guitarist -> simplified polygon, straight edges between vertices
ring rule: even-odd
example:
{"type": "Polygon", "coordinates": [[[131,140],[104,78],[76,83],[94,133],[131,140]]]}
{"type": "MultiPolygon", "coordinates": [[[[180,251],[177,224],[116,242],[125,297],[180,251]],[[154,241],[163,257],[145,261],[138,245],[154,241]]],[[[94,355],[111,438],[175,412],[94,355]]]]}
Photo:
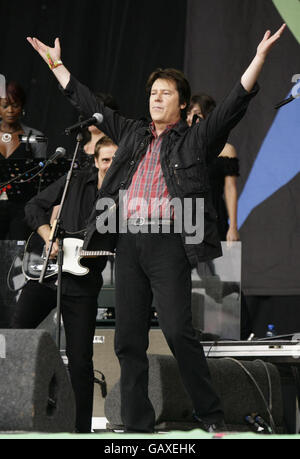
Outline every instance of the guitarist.
{"type": "MultiPolygon", "coordinates": [[[[86,276],[76,276],[63,272],[61,308],[66,338],[66,349],[70,374],[76,402],[76,430],[81,433],[90,433],[91,429],[94,377],[92,355],[93,357],[93,340],[96,323],[97,309],[97,298],[103,283],[102,273],[107,261],[107,257],[100,257],[90,261],[93,267],[86,276]]],[[[62,228],[73,237],[83,238],[87,222],[95,202],[98,191],[102,184],[103,179],[111,163],[117,147],[108,137],[103,137],[96,144],[94,158],[96,169],[92,168],[76,172],[72,177],[61,216],[62,228]]],[[[28,329],[37,327],[48,315],[52,309],[56,307],[56,275],[42,284],[36,281],[30,280],[23,289],[18,302],[12,319],[11,328],[28,329]]],[[[25,209],[26,219],[29,226],[41,236],[47,247],[49,244],[49,237],[51,232],[49,215],[54,207],[60,204],[66,178],[62,177],[29,201],[25,209]]],[[[51,254],[51,259],[57,255],[58,246],[55,241],[51,254]]]]}

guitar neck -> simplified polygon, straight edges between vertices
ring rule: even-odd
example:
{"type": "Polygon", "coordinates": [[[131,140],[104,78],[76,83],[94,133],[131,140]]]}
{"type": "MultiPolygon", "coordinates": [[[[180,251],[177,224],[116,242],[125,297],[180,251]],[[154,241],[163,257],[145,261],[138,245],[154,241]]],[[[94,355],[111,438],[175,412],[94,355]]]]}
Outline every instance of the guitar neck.
{"type": "Polygon", "coordinates": [[[115,254],[111,252],[107,251],[92,251],[80,250],[80,255],[81,257],[92,258],[102,256],[109,256],[113,255],[114,256],[115,254]]]}

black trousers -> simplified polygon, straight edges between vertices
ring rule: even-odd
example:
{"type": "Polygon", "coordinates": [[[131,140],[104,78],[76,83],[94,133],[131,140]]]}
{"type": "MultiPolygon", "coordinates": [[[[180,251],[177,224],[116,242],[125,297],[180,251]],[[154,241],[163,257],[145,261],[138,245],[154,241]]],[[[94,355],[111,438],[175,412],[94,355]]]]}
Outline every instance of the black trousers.
{"type": "MultiPolygon", "coordinates": [[[[66,338],[66,352],[68,359],[68,366],[76,402],[76,428],[78,432],[86,433],[91,432],[91,425],[93,405],[94,376],[93,365],[93,341],[96,323],[97,307],[97,297],[93,297],[85,296],[77,297],[62,295],[61,309],[66,338]]],[[[11,323],[11,328],[24,329],[36,328],[48,315],[52,309],[56,307],[56,290],[48,287],[36,281],[29,281],[23,289],[17,304],[11,323]]]]}
{"type": "Polygon", "coordinates": [[[120,235],[117,247],[116,266],[116,320],[115,349],[121,366],[121,414],[123,423],[128,430],[143,431],[153,431],[155,420],[154,409],[148,397],[148,361],[146,353],[149,343],[148,338],[150,326],[152,300],[154,299],[160,326],[171,350],[177,361],[184,385],[191,398],[197,415],[209,423],[218,422],[224,418],[219,399],[212,388],[210,374],[202,346],[197,340],[192,326],[191,303],[191,269],[183,247],[181,236],[177,234],[127,234],[120,235]]]}

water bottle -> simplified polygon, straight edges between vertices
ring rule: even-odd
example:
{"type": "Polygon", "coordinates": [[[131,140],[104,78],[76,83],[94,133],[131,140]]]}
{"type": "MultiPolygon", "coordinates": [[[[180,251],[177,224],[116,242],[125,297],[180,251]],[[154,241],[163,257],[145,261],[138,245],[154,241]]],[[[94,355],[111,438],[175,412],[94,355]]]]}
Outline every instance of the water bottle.
{"type": "Polygon", "coordinates": [[[276,336],[275,326],[273,324],[269,324],[267,328],[266,337],[267,338],[271,338],[276,336]]]}

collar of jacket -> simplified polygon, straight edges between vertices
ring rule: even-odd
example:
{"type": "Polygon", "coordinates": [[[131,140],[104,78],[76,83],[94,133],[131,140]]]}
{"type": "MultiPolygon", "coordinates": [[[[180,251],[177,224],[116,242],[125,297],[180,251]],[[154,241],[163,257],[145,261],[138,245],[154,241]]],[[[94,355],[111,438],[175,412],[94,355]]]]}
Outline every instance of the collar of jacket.
{"type": "Polygon", "coordinates": [[[136,136],[143,138],[147,137],[148,136],[152,136],[152,134],[150,126],[148,125],[149,124],[145,125],[136,129],[136,136]]]}
{"type": "MultiPolygon", "coordinates": [[[[184,134],[189,127],[186,121],[181,119],[176,125],[170,129],[170,133],[174,132],[180,136],[184,134]]],[[[151,136],[152,136],[152,133],[149,120],[145,120],[145,125],[141,127],[136,130],[136,135],[140,137],[151,136]]]]}
{"type": "Polygon", "coordinates": [[[174,132],[180,136],[184,134],[189,128],[189,127],[186,121],[182,119],[171,129],[170,133],[171,132],[174,132]]]}

